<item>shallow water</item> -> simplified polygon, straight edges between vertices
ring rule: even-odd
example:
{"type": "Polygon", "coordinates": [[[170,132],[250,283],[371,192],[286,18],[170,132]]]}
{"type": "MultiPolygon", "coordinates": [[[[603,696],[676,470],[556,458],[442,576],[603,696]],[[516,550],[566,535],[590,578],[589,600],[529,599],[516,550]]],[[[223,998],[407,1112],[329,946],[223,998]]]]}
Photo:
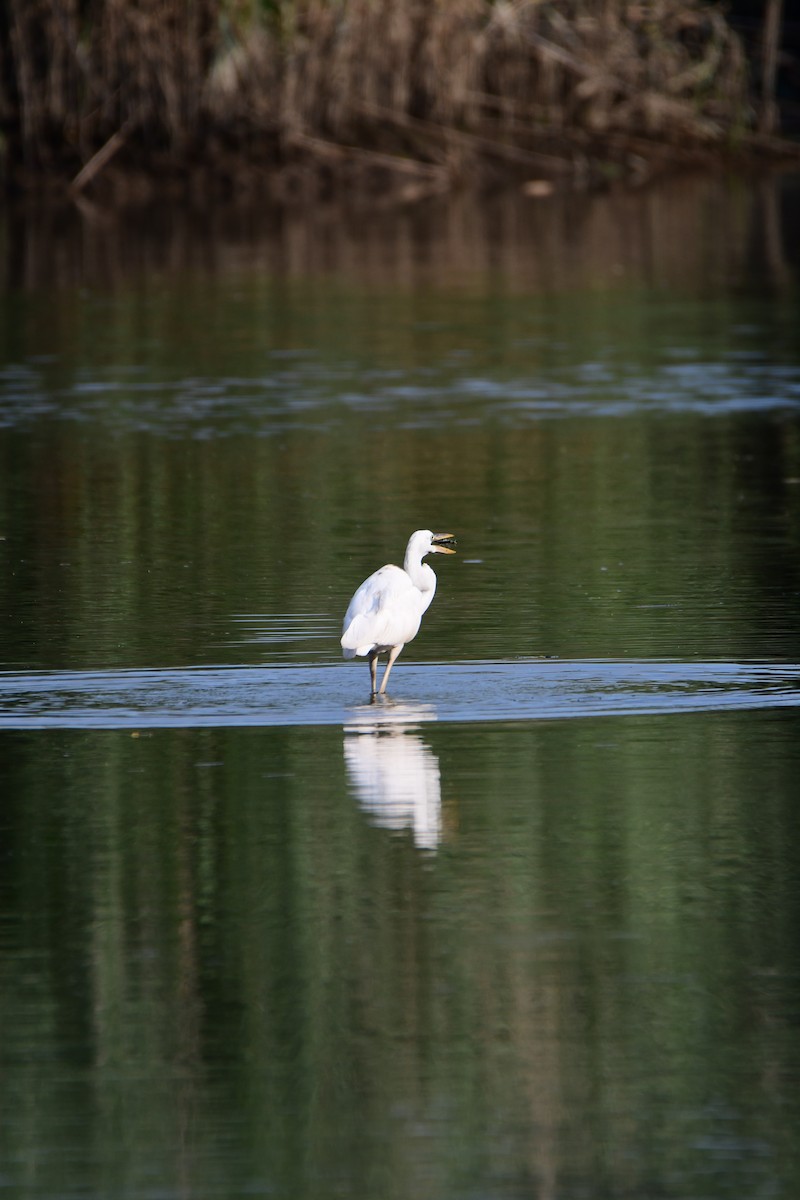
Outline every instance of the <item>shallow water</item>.
{"type": "Polygon", "coordinates": [[[102,729],[286,725],[416,725],[419,721],[504,722],[615,715],[682,713],[800,706],[800,665],[718,662],[516,660],[433,664],[398,669],[390,695],[370,697],[367,671],[346,667],[208,668],[149,670],[0,673],[0,729],[32,728],[102,729]]]}
{"type": "Polygon", "coordinates": [[[637,194],[537,204],[507,198],[390,213],[251,217],[160,212],[151,222],[89,211],[0,221],[0,1011],[4,1114],[0,1127],[0,1190],[14,1196],[315,1197],[786,1198],[800,1193],[798,1139],[800,658],[800,329],[797,178],[682,181],[637,194]],[[340,661],[340,618],[357,583],[385,560],[399,558],[412,528],[455,531],[460,554],[437,561],[438,595],[392,674],[390,696],[369,701],[367,665],[340,661]]]}

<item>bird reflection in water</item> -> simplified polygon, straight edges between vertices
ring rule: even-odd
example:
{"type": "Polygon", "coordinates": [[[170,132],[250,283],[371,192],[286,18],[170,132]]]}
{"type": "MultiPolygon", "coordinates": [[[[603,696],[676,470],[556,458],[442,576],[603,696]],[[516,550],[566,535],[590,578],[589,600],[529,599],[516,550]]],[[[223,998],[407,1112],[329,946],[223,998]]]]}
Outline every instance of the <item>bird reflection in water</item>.
{"type": "Polygon", "coordinates": [[[441,788],[438,758],[418,734],[420,723],[437,719],[433,705],[411,705],[387,700],[352,710],[352,717],[344,725],[344,759],[350,784],[360,806],[378,826],[393,830],[411,829],[417,848],[435,851],[441,838],[441,788]]]}

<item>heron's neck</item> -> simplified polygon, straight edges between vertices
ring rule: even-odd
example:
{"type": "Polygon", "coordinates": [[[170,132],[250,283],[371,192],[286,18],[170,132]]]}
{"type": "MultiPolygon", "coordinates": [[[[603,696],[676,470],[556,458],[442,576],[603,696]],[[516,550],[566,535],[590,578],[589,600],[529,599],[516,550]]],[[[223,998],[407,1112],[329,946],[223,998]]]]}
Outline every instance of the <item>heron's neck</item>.
{"type": "Polygon", "coordinates": [[[404,568],[416,587],[423,593],[434,593],[436,586],[436,576],[432,568],[423,562],[419,555],[407,553],[404,560],[404,568]]]}

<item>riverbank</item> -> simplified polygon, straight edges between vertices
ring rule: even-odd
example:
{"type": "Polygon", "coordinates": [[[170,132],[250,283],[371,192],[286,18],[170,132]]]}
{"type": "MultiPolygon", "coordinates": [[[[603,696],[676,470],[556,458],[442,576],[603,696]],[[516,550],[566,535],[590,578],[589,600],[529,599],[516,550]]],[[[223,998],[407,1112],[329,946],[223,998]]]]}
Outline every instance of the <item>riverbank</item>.
{"type": "Polygon", "coordinates": [[[102,0],[55,0],[46,6],[11,0],[0,16],[2,145],[0,172],[5,191],[93,193],[115,201],[147,200],[164,191],[203,196],[251,193],[279,201],[311,200],[352,189],[413,199],[467,185],[485,188],[511,182],[540,195],[561,187],[591,187],[622,179],[640,182],[678,166],[799,156],[800,149],[758,129],[757,104],[743,44],[719,8],[694,0],[663,0],[646,6],[610,0],[601,9],[587,1],[490,3],[485,0],[347,0],[233,4],[233,0],[143,0],[135,6],[102,0]]]}

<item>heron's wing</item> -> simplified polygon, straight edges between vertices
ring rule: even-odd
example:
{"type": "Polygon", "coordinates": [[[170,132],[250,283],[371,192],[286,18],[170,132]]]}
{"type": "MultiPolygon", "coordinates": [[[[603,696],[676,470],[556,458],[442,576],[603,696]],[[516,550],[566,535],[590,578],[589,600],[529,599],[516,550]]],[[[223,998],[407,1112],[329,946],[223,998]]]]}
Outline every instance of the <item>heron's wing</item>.
{"type": "Polygon", "coordinates": [[[344,619],[341,643],[344,650],[365,654],[377,646],[392,646],[402,644],[414,637],[419,627],[421,615],[419,599],[420,594],[405,571],[395,565],[388,565],[379,569],[360,586],[351,601],[344,619]]]}

